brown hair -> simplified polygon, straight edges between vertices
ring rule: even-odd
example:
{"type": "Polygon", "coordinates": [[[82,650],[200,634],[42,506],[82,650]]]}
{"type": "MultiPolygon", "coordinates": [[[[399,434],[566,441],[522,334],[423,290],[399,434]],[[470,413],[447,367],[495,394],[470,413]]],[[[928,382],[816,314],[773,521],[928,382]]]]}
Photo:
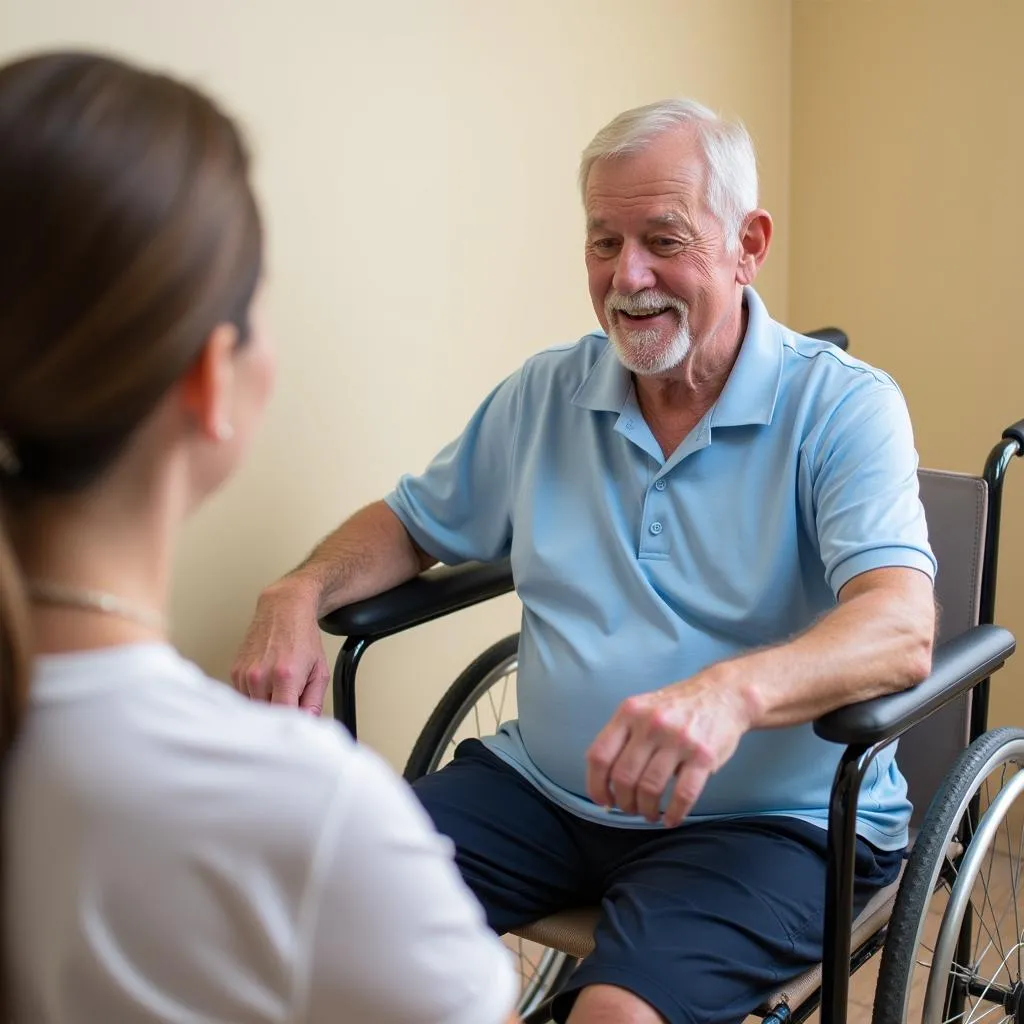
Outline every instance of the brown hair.
{"type": "Polygon", "coordinates": [[[248,156],[237,129],[209,98],[186,84],[100,55],[68,52],[32,56],[0,67],[0,484],[0,758],[8,752],[24,707],[31,651],[23,580],[2,523],[5,506],[37,495],[74,491],[94,482],[111,465],[136,428],[199,355],[208,336],[219,323],[234,322],[245,339],[248,311],[260,272],[262,241],[260,219],[248,176],[248,156]]]}

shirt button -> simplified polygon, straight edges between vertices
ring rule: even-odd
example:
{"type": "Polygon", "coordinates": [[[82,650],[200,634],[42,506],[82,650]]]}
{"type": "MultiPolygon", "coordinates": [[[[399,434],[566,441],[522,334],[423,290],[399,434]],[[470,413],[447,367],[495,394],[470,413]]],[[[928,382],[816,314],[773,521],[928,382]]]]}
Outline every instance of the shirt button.
{"type": "Polygon", "coordinates": [[[654,485],[657,491],[664,491],[667,485],[665,479],[658,479],[654,485]]]}
{"type": "Polygon", "coordinates": [[[631,419],[627,419],[624,424],[626,430],[632,430],[634,426],[634,421],[631,419]]]}
{"type": "Polygon", "coordinates": [[[650,526],[650,533],[654,535],[660,535],[663,530],[663,524],[659,521],[653,521],[650,526]]]}

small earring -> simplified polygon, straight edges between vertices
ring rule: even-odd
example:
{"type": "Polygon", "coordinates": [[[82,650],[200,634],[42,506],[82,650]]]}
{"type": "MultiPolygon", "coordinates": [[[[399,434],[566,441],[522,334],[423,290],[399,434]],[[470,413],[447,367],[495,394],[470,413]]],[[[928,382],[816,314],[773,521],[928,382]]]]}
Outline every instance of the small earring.
{"type": "Polygon", "coordinates": [[[226,442],[232,439],[234,435],[234,428],[230,423],[224,422],[220,422],[215,429],[215,437],[218,442],[226,442]]]}

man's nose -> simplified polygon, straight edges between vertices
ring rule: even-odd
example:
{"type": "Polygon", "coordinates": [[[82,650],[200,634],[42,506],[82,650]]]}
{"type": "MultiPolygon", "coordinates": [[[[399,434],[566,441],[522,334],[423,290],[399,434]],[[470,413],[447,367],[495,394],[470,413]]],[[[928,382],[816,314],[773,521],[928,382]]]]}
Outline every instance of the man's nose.
{"type": "Polygon", "coordinates": [[[613,287],[619,294],[630,295],[656,286],[656,277],[651,266],[650,255],[642,246],[627,242],[622,247],[618,255],[613,280],[613,287]]]}

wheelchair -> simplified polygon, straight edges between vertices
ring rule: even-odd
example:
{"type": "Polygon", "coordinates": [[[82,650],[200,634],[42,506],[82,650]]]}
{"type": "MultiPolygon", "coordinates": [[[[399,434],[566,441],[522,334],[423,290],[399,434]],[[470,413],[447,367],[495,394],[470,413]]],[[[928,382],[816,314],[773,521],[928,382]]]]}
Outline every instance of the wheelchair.
{"type": "MultiPolygon", "coordinates": [[[[824,951],[822,965],[790,981],[761,1004],[756,1013],[768,1024],[799,1024],[819,1008],[825,1024],[846,1022],[851,975],[881,952],[873,1009],[874,1024],[1024,1021],[1024,728],[988,728],[989,678],[1015,650],[1015,637],[994,624],[1002,488],[1010,461],[1024,453],[1024,420],[1007,428],[988,456],[981,477],[921,469],[919,479],[938,569],[939,630],[930,677],[915,688],[833,711],[813,723],[817,736],[842,746],[829,803],[824,951]],[[877,753],[899,739],[898,759],[914,805],[911,846],[898,881],[875,896],[854,921],[852,917],[856,813],[859,788],[877,753]]],[[[507,562],[435,568],[390,591],[333,612],[320,622],[323,631],[346,638],[334,666],[334,715],[356,735],[356,668],[368,647],[379,640],[514,591],[513,571],[507,562]]],[[[484,650],[454,681],[429,718],[413,748],[404,772],[410,782],[445,765],[462,739],[494,733],[499,723],[514,718],[518,633],[484,650]]],[[[592,947],[597,908],[579,907],[557,913],[505,937],[519,957],[521,989],[518,1011],[525,1024],[550,1022],[550,999],[592,947]]],[[[846,335],[834,327],[809,333],[846,349],[846,335]]]]}

